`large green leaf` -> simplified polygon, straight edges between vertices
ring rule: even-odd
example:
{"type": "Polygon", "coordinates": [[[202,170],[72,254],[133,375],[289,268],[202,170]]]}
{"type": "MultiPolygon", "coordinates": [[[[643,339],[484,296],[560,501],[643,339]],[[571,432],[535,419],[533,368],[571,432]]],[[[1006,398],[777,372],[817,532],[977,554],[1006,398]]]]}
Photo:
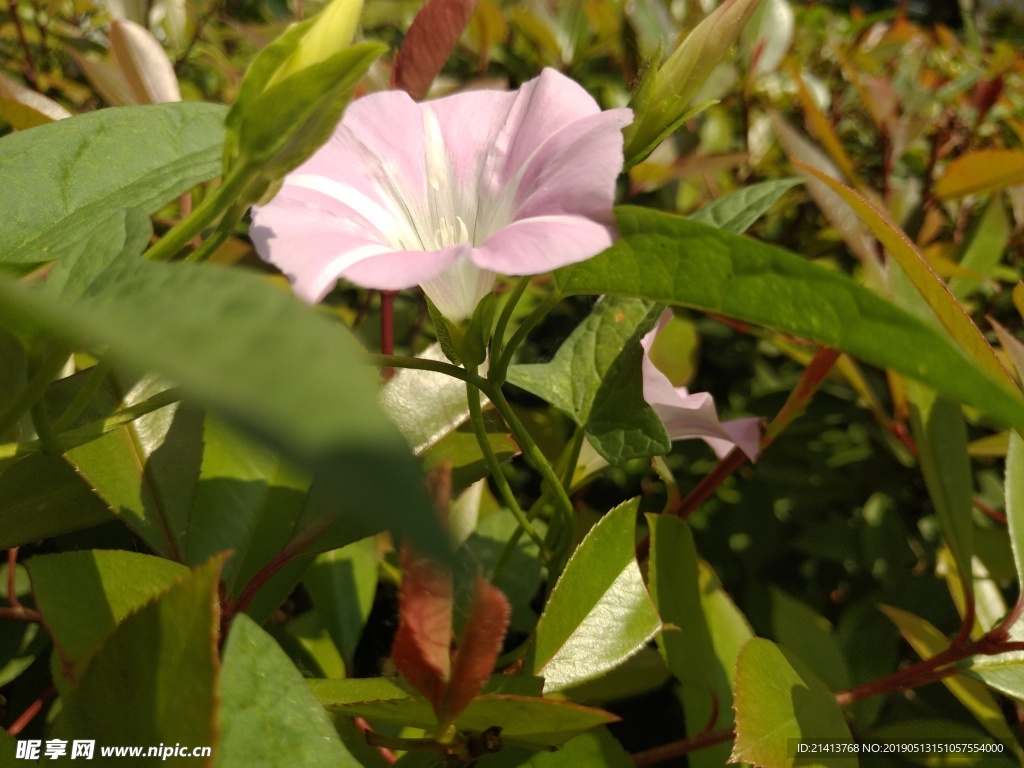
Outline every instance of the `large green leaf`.
{"type": "Polygon", "coordinates": [[[27,563],[36,603],[61,654],[68,674],[75,676],[108,635],[129,615],[166,590],[179,579],[188,574],[188,568],[162,558],[130,552],[110,550],[87,550],[32,557],[27,563]]]}
{"type": "Polygon", "coordinates": [[[788,651],[764,639],[755,638],[746,645],[738,658],[736,670],[736,736],[731,761],[744,761],[768,768],[788,768],[794,765],[857,768],[858,758],[843,754],[800,757],[790,752],[790,739],[834,740],[852,743],[852,736],[833,694],[807,667],[788,651]]]}
{"type": "Polygon", "coordinates": [[[0,233],[0,262],[40,262],[59,258],[68,247],[92,233],[96,225],[124,208],[138,208],[148,214],[195,185],[220,174],[225,106],[199,103],[176,103],[99,110],[0,138],[0,210],[4,210],[4,225],[0,233]]]}
{"type": "MultiPolygon", "coordinates": [[[[455,727],[461,732],[482,732],[494,726],[501,727],[501,739],[508,744],[535,749],[554,749],[582,732],[616,720],[615,716],[603,711],[563,701],[546,699],[523,693],[534,686],[529,678],[510,677],[505,680],[493,680],[455,719],[455,727]],[[496,688],[514,691],[510,693],[496,692],[496,688]]],[[[404,689],[390,680],[378,678],[345,680],[309,680],[308,684],[318,699],[330,711],[430,730],[437,726],[437,716],[427,700],[404,689]]]]}
{"type": "Polygon", "coordinates": [[[280,766],[312,766],[316,765],[359,768],[360,764],[343,745],[324,710],[310,691],[299,671],[272,638],[243,613],[234,618],[225,647],[221,683],[220,737],[216,762],[217,768],[276,768],[280,766]]]}
{"type": "Polygon", "coordinates": [[[358,349],[346,331],[258,277],[240,269],[138,261],[109,272],[78,302],[62,302],[0,277],[0,321],[36,324],[70,343],[98,349],[112,361],[134,369],[150,369],[168,376],[192,399],[252,437],[261,439],[301,468],[319,475],[317,504],[306,507],[289,547],[309,553],[335,548],[386,527],[412,537],[421,549],[443,555],[446,545],[420,487],[419,472],[403,441],[376,406],[377,386],[373,370],[360,364],[358,349]]]}
{"type": "MultiPolygon", "coordinates": [[[[218,657],[217,634],[219,623],[217,588],[221,560],[214,559],[123,620],[92,658],[91,663],[65,702],[53,733],[63,739],[94,739],[98,745],[136,745],[181,744],[193,746],[212,746],[217,732],[216,718],[218,657]]],[[[192,756],[166,759],[165,765],[212,766],[212,757],[198,760],[192,756]]]]}
{"type": "Polygon", "coordinates": [[[568,562],[552,592],[537,627],[534,644],[527,661],[534,674],[545,677],[545,692],[561,690],[594,678],[614,667],[639,650],[662,626],[645,586],[635,556],[635,526],[639,500],[633,499],[608,512],[589,532],[568,562]]]}
{"type": "Polygon", "coordinates": [[[89,486],[61,457],[41,455],[27,456],[9,468],[0,477],[0,548],[12,547],[99,524],[113,519],[111,513],[92,492],[89,486]]]}
{"type": "Polygon", "coordinates": [[[660,418],[644,400],[640,361],[643,354],[639,339],[655,325],[663,309],[661,305],[633,299],[607,298],[596,304],[592,312],[573,332],[549,363],[512,366],[508,373],[508,381],[543,398],[564,412],[584,428],[590,442],[610,463],[619,464],[629,459],[667,453],[671,445],[660,418]]]}
{"type": "MultiPolygon", "coordinates": [[[[201,411],[181,404],[173,404],[148,414],[98,439],[67,451],[67,459],[115,514],[150,546],[159,555],[184,563],[185,540],[190,531],[192,509],[203,448],[203,420],[201,411]]],[[[167,383],[153,377],[146,377],[129,387],[123,387],[116,379],[111,382],[110,400],[131,406],[167,389],[167,383]]]]}
{"type": "Polygon", "coordinates": [[[677,217],[638,208],[626,207],[616,209],[621,241],[593,259],[555,271],[556,287],[564,294],[608,294],[637,297],[696,308],[764,326],[827,345],[927,384],[946,396],[973,405],[1004,424],[1024,429],[1024,403],[1019,394],[979,370],[949,338],[839,273],[821,268],[790,252],[677,217]]]}

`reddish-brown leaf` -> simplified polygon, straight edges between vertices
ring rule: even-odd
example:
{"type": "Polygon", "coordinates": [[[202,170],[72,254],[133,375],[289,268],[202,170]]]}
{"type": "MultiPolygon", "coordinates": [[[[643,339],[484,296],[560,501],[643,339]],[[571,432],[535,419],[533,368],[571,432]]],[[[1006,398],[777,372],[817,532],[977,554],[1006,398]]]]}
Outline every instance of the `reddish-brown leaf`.
{"type": "Polygon", "coordinates": [[[450,571],[432,560],[417,555],[408,547],[404,547],[402,555],[403,574],[399,598],[400,624],[393,643],[392,658],[395,666],[405,679],[432,704],[436,712],[440,713],[445,697],[451,670],[452,611],[452,580],[450,571]]]}
{"type": "Polygon", "coordinates": [[[511,607],[502,592],[485,580],[478,576],[472,602],[453,662],[450,681],[443,711],[439,714],[443,727],[455,720],[483,688],[491,673],[501,650],[511,615],[511,607]]]}
{"type": "Polygon", "coordinates": [[[457,43],[475,10],[478,0],[428,0],[413,21],[395,60],[394,77],[396,87],[406,90],[414,100],[420,100],[424,97],[457,43]]]}

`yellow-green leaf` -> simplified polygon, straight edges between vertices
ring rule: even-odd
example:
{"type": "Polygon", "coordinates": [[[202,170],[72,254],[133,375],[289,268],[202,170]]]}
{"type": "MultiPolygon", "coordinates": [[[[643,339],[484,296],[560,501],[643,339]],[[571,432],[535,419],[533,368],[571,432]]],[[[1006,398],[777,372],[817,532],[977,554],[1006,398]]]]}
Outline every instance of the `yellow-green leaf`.
{"type": "Polygon", "coordinates": [[[1024,151],[1016,150],[980,150],[960,156],[951,162],[936,183],[934,189],[936,196],[942,199],[960,198],[970,194],[985,193],[1024,183],[1024,151]]]}

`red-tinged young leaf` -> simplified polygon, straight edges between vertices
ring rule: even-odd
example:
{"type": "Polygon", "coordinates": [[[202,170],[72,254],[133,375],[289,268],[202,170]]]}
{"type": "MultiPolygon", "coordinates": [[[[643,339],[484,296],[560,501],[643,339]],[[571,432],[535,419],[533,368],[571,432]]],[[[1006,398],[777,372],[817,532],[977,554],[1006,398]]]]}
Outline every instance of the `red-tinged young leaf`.
{"type": "Polygon", "coordinates": [[[445,698],[444,710],[441,714],[442,727],[456,718],[482,689],[488,680],[500,652],[511,616],[511,606],[501,591],[482,578],[478,576],[472,603],[466,619],[465,629],[461,637],[452,663],[451,678],[445,698]]]}
{"type": "Polygon", "coordinates": [[[471,18],[478,0],[429,0],[414,19],[394,63],[394,78],[396,86],[408,92],[415,101],[425,98],[431,84],[447,60],[471,18]]]}
{"type": "Polygon", "coordinates": [[[989,321],[995,331],[1004,351],[1009,357],[1017,373],[1018,379],[1024,382],[1024,344],[1016,338],[1003,326],[990,317],[989,321]]]}
{"type": "Polygon", "coordinates": [[[904,271],[946,329],[983,372],[1005,386],[1015,390],[1015,385],[999,361],[988,342],[957,300],[910,240],[884,213],[867,200],[845,185],[813,168],[794,161],[799,166],[826,185],[837,194],[852,208],[904,271]]]}
{"type": "Polygon", "coordinates": [[[452,634],[453,583],[450,571],[428,558],[417,555],[407,546],[402,555],[403,574],[399,600],[400,625],[393,644],[392,657],[395,666],[405,679],[431,703],[437,713],[441,713],[451,671],[450,657],[452,634]]]}

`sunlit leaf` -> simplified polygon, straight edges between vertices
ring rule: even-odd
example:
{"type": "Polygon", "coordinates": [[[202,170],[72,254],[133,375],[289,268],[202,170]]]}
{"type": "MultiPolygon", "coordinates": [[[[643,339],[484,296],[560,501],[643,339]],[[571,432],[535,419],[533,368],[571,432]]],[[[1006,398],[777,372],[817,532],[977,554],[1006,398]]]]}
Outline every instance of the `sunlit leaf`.
{"type": "Polygon", "coordinates": [[[736,234],[741,234],[770,209],[789,189],[802,183],[802,179],[786,178],[753,184],[716,199],[689,216],[690,220],[697,221],[736,234]]]}
{"type": "Polygon", "coordinates": [[[934,185],[935,194],[941,199],[955,199],[971,194],[985,193],[1024,183],[1024,151],[1017,150],[985,149],[966,153],[952,160],[934,185]]]}

